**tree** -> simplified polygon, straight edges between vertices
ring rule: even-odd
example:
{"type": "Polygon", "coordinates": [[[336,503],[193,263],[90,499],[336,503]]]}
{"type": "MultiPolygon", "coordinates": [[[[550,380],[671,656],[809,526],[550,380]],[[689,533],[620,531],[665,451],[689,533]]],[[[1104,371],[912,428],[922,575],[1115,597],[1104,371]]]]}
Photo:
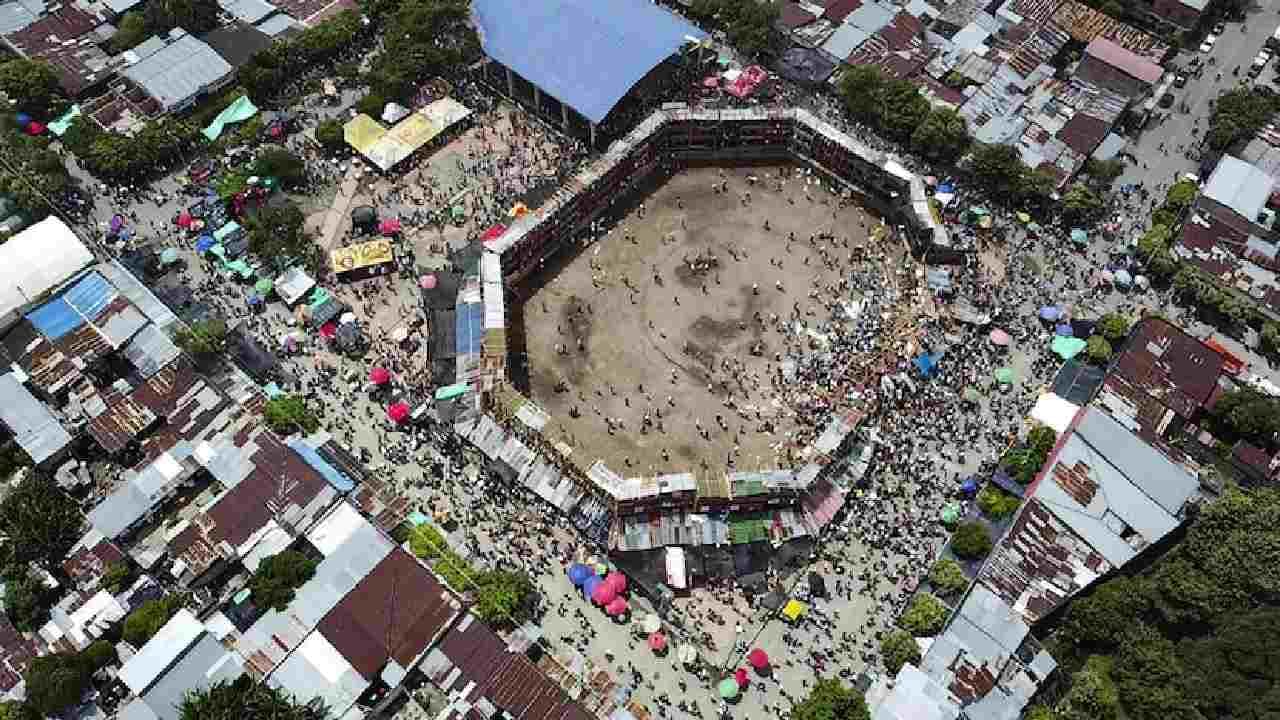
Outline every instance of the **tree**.
{"type": "Polygon", "coordinates": [[[1036,424],[1028,433],[1026,440],[1026,445],[1045,460],[1056,444],[1057,440],[1057,434],[1054,429],[1045,425],[1036,424]]]}
{"type": "Polygon", "coordinates": [[[968,521],[959,524],[952,538],[952,551],[959,557],[970,560],[976,560],[985,557],[991,550],[993,546],[992,540],[985,525],[977,521],[968,521]]]}
{"type": "Polygon", "coordinates": [[[839,80],[839,91],[848,112],[856,119],[865,123],[878,125],[881,114],[881,101],[886,79],[876,67],[871,65],[856,65],[843,71],[839,80]]]}
{"type": "Polygon", "coordinates": [[[311,411],[302,397],[295,395],[281,395],[268,401],[265,406],[263,412],[265,420],[269,428],[282,435],[288,435],[297,432],[310,433],[315,431],[320,425],[318,418],[311,411]]]}
{"type": "Polygon", "coordinates": [[[1113,353],[1112,345],[1105,338],[1100,335],[1094,335],[1088,338],[1085,350],[1085,354],[1090,361],[1096,364],[1105,366],[1110,359],[1113,353]]]}
{"type": "Polygon", "coordinates": [[[284,691],[265,682],[257,682],[247,673],[230,682],[223,680],[205,689],[194,690],[186,694],[179,706],[179,720],[234,720],[241,718],[252,720],[269,718],[273,720],[326,720],[329,711],[319,699],[300,705],[284,691]]]}
{"type": "Polygon", "coordinates": [[[1214,405],[1210,413],[1214,433],[1222,440],[1230,442],[1241,439],[1257,445],[1270,446],[1274,443],[1274,437],[1280,430],[1280,402],[1250,389],[1238,388],[1224,393],[1214,405]]]}
{"type": "Polygon", "coordinates": [[[971,142],[964,117],[954,110],[944,108],[931,110],[925,119],[911,135],[911,144],[927,157],[945,163],[952,163],[966,152],[971,142]]]}
{"type": "Polygon", "coordinates": [[[1062,207],[1065,218],[1069,223],[1077,224],[1090,222],[1100,216],[1105,207],[1102,199],[1083,183],[1074,183],[1065,192],[1062,199],[1062,207]]]}
{"type": "Polygon", "coordinates": [[[942,629],[949,614],[949,608],[931,594],[922,592],[916,594],[907,609],[898,620],[899,625],[916,637],[934,636],[942,629]]]}
{"type": "Polygon", "coordinates": [[[938,595],[944,597],[951,597],[959,594],[967,587],[969,582],[960,565],[953,560],[943,558],[936,562],[929,571],[928,579],[931,589],[938,595]]]}
{"type": "Polygon", "coordinates": [[[343,124],[340,120],[330,119],[322,122],[317,125],[315,132],[316,141],[325,149],[331,152],[340,152],[346,148],[343,124]]]}
{"type": "Polygon", "coordinates": [[[445,538],[436,527],[425,523],[414,528],[409,537],[410,548],[416,557],[430,562],[439,558],[444,551],[448,550],[449,546],[445,538]]]}
{"type": "Polygon", "coordinates": [[[1070,690],[1059,705],[1057,715],[1062,720],[1117,720],[1120,716],[1120,706],[1119,695],[1115,685],[1111,678],[1111,658],[1100,656],[1093,656],[1088,659],[1085,667],[1073,676],[1070,690]]]}
{"type": "Polygon", "coordinates": [[[248,581],[248,585],[255,605],[261,608],[270,608],[283,612],[295,596],[295,591],[314,576],[317,564],[315,560],[297,551],[287,550],[263,559],[248,581]]]}
{"type": "Polygon", "coordinates": [[[199,35],[217,28],[219,24],[218,13],[220,8],[214,0],[150,0],[144,6],[144,17],[149,33],[160,34],[175,28],[181,28],[192,34],[199,35]]]}
{"type": "Polygon", "coordinates": [[[114,645],[106,640],[99,639],[95,641],[82,651],[82,658],[91,670],[95,672],[112,664],[118,659],[114,645]]]}
{"type": "Polygon", "coordinates": [[[24,632],[34,632],[47,621],[50,607],[50,591],[40,579],[21,566],[12,566],[4,574],[3,604],[5,613],[16,628],[24,632]]]}
{"type": "Polygon", "coordinates": [[[1152,609],[1151,589],[1143,579],[1121,576],[1105,582],[1087,596],[1079,598],[1069,606],[1059,634],[1086,652],[1111,651],[1136,620],[1147,617],[1152,609]]]}
{"type": "Polygon", "coordinates": [[[31,459],[21,447],[12,439],[0,443],[0,482],[8,482],[18,471],[31,467],[31,459]]]}
{"type": "Polygon", "coordinates": [[[1119,343],[1126,339],[1132,326],[1130,318],[1122,314],[1113,312],[1102,316],[1099,320],[1096,327],[1097,333],[1113,344],[1119,343]]]}
{"type": "Polygon", "coordinates": [[[58,75],[52,66],[45,61],[17,58],[0,63],[0,91],[6,94],[14,103],[14,109],[48,120],[62,113],[67,101],[63,97],[58,75]]]}
{"type": "Polygon", "coordinates": [[[108,42],[108,46],[113,55],[134,48],[148,37],[148,29],[143,11],[132,10],[125,13],[118,25],[116,32],[108,42]]]}
{"type": "Polygon", "coordinates": [[[992,484],[988,484],[978,493],[977,502],[979,507],[984,515],[993,520],[1001,520],[1014,514],[1021,503],[1019,498],[992,484]]]}
{"type": "Polygon", "coordinates": [[[791,707],[790,717],[794,720],[869,720],[870,712],[863,695],[847,687],[836,678],[819,678],[814,684],[806,698],[791,707]]]}
{"type": "Polygon", "coordinates": [[[1264,353],[1275,356],[1280,351],[1280,324],[1273,322],[1265,322],[1260,333],[1260,345],[1261,349],[1264,353]]]}
{"type": "Polygon", "coordinates": [[[261,209],[249,224],[249,245],[251,252],[279,267],[284,267],[309,256],[316,246],[305,229],[305,217],[296,204],[289,202],[280,205],[269,204],[261,209]]]}
{"type": "Polygon", "coordinates": [[[270,147],[259,153],[252,167],[252,174],[267,177],[275,177],[279,179],[283,187],[292,188],[302,185],[306,179],[306,166],[302,159],[282,147],[270,147]]]}
{"type": "Polygon", "coordinates": [[[1214,104],[1205,138],[1211,149],[1218,151],[1226,151],[1238,141],[1251,137],[1267,123],[1280,105],[1280,101],[1270,92],[1261,88],[1245,87],[1234,89],[1219,95],[1214,104]]]}
{"type": "Polygon", "coordinates": [[[1178,213],[1187,208],[1193,203],[1199,191],[1197,184],[1189,180],[1180,180],[1170,187],[1166,194],[1165,207],[1173,212],[1178,213]]]}
{"type": "MultiPolygon", "coordinates": [[[[916,85],[907,80],[889,79],[884,82],[877,105],[880,113],[877,125],[884,134],[899,142],[909,142],[913,137],[913,133],[925,124],[930,112],[929,102],[920,94],[916,85]]],[[[946,140],[946,136],[930,137],[931,140],[946,140]]]]}
{"type": "Polygon", "coordinates": [[[17,701],[2,701],[0,704],[0,720],[43,720],[40,714],[33,709],[29,704],[17,701]]]}
{"type": "Polygon", "coordinates": [[[1091,158],[1085,162],[1084,171],[1096,185],[1102,188],[1107,188],[1124,173],[1124,163],[1119,159],[1105,160],[1099,160],[1091,158]]]}
{"type": "Polygon", "coordinates": [[[921,654],[919,646],[913,636],[905,630],[895,630],[886,635],[881,643],[880,649],[882,661],[889,675],[896,675],[904,664],[918,665],[921,660],[921,654]]]}
{"type": "Polygon", "coordinates": [[[203,363],[221,354],[226,346],[227,328],[225,322],[220,319],[213,318],[194,322],[184,327],[180,327],[174,334],[174,343],[185,352],[203,363]]]}
{"type": "Polygon", "coordinates": [[[1212,636],[1200,639],[1184,641],[1177,646],[1177,654],[1186,678],[1184,686],[1192,704],[1206,717],[1246,720],[1264,720],[1277,717],[1280,712],[1280,641],[1280,608],[1272,606],[1256,609],[1240,614],[1228,614],[1219,619],[1212,636]]]}
{"type": "Polygon", "coordinates": [[[516,627],[531,617],[529,612],[531,601],[536,595],[536,589],[529,577],[523,572],[496,569],[480,573],[476,578],[476,590],[475,603],[471,608],[476,617],[491,625],[502,627],[516,627]]]}
{"type": "Polygon", "coordinates": [[[42,473],[31,473],[15,488],[11,488],[0,502],[0,533],[6,538],[3,546],[5,562],[0,564],[23,566],[34,563],[50,570],[60,567],[70,549],[81,536],[84,521],[78,507],[56,484],[51,478],[42,473]]]}
{"type": "Polygon", "coordinates": [[[67,709],[78,705],[90,683],[91,671],[79,655],[63,654],[51,654],[33,658],[24,674],[27,704],[44,717],[56,715],[67,709]]]}
{"type": "Polygon", "coordinates": [[[756,3],[733,0],[694,0],[688,9],[688,16],[705,26],[724,30],[729,44],[748,56],[757,57],[777,47],[781,38],[775,26],[781,10],[777,2],[756,3]]]}
{"type": "Polygon", "coordinates": [[[186,605],[187,597],[183,595],[174,595],[148,601],[141,605],[126,617],[123,625],[122,636],[124,640],[134,647],[139,649],[165,625],[180,610],[186,605]]]}
{"type": "Polygon", "coordinates": [[[997,195],[1017,195],[1021,193],[1020,185],[1026,169],[1016,149],[1008,145],[993,145],[977,143],[972,151],[969,166],[974,178],[991,193],[997,195]]]}

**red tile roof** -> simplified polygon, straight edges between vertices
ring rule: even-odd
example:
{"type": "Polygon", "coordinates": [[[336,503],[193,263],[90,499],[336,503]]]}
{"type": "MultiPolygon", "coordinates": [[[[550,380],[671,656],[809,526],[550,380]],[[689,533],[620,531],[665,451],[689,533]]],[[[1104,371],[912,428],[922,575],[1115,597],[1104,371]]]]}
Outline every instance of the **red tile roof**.
{"type": "Polygon", "coordinates": [[[1154,84],[1159,81],[1163,74],[1162,68],[1151,60],[1144,58],[1112,41],[1099,36],[1089,43],[1085,50],[1086,55],[1092,57],[1137,79],[1150,84],[1154,84]]]}

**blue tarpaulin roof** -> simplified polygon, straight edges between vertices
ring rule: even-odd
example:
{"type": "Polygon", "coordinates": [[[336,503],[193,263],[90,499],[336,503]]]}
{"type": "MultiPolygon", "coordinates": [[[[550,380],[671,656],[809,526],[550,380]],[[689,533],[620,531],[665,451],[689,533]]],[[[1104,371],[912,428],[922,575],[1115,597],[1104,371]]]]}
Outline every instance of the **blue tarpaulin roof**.
{"type": "Polygon", "coordinates": [[[79,315],[63,297],[58,297],[29,313],[26,318],[39,332],[51,341],[55,341],[76,330],[84,323],[84,319],[79,315]]]}
{"type": "Polygon", "coordinates": [[[92,271],[58,297],[33,311],[25,317],[50,341],[55,341],[77,329],[88,320],[96,319],[117,295],[115,289],[98,273],[92,271]]]}
{"type": "Polygon", "coordinates": [[[651,70],[687,43],[686,35],[701,41],[707,35],[695,26],[647,0],[532,0],[474,0],[472,8],[484,53],[593,122],[599,123],[628,91],[651,70]]]}
{"type": "Polygon", "coordinates": [[[354,482],[322,457],[314,448],[298,437],[292,437],[285,442],[291,448],[309,465],[336,489],[341,492],[350,492],[354,487],[354,482]]]}
{"type": "Polygon", "coordinates": [[[471,354],[478,355],[481,351],[484,333],[483,324],[484,306],[479,303],[467,303],[458,306],[456,316],[456,354],[460,356],[471,354]]]}

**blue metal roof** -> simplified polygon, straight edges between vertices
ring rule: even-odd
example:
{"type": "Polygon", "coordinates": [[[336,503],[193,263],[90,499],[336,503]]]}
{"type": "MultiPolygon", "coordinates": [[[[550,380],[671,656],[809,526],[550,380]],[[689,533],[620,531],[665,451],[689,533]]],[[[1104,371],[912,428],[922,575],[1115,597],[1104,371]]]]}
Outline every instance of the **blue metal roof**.
{"type": "Polygon", "coordinates": [[[327,461],[312,447],[303,440],[296,437],[292,437],[286,440],[286,444],[291,448],[310,466],[336,489],[341,492],[348,492],[355,488],[355,482],[327,461]]]}
{"type": "Polygon", "coordinates": [[[701,40],[707,35],[692,24],[645,0],[473,0],[473,13],[485,53],[593,122],[599,123],[628,91],[652,69],[681,48],[688,36],[701,40]]]}
{"type": "Polygon", "coordinates": [[[483,325],[483,305],[479,303],[467,303],[457,306],[456,319],[456,355],[480,354],[483,343],[484,330],[483,325]]]}

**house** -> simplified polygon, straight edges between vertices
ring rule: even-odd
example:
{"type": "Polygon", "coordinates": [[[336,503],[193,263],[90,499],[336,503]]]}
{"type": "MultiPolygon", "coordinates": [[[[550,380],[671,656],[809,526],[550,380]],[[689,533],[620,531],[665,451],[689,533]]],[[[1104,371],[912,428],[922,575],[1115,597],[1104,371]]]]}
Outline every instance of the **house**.
{"type": "Polygon", "coordinates": [[[1208,5],[1208,0],[1152,0],[1152,12],[1155,16],[1173,23],[1185,30],[1191,31],[1196,27],[1208,5]]]}
{"type": "Polygon", "coordinates": [[[206,689],[222,681],[233,681],[244,673],[243,661],[238,654],[225,648],[211,630],[187,609],[181,609],[132,657],[123,664],[117,677],[131,692],[133,699],[119,711],[122,720],[178,720],[180,703],[189,692],[206,689]]]}
{"type": "Polygon", "coordinates": [[[218,90],[232,79],[233,67],[208,44],[176,27],[166,35],[152,37],[126,53],[128,65],[120,70],[119,74],[156,101],[163,113],[182,110],[194,104],[199,97],[218,90]]]}
{"type": "Polygon", "coordinates": [[[4,273],[0,281],[0,330],[5,330],[20,322],[23,312],[41,301],[63,284],[77,275],[94,261],[93,255],[73,231],[59,218],[51,216],[17,233],[0,247],[0,272],[4,273]]]}
{"type": "Polygon", "coordinates": [[[1163,75],[1163,70],[1157,63],[1130,50],[1107,38],[1097,37],[1086,46],[1084,58],[1077,69],[1076,76],[1083,80],[1123,94],[1132,99],[1137,99],[1147,94],[1163,75]]]}
{"type": "Polygon", "coordinates": [[[1254,165],[1231,155],[1223,155],[1204,186],[1196,204],[1196,210],[1210,215],[1238,232],[1266,237],[1272,219],[1264,210],[1270,197],[1276,186],[1276,178],[1254,165]]]}

